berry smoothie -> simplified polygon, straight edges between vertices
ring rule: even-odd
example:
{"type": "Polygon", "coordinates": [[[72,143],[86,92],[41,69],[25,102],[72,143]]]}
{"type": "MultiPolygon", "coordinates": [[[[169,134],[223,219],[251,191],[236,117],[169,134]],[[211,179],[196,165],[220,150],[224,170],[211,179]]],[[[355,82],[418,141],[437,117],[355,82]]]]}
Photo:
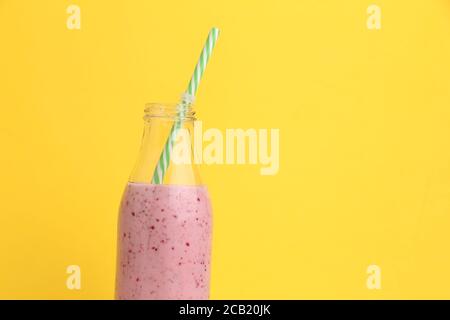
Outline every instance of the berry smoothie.
{"type": "Polygon", "coordinates": [[[116,283],[116,299],[209,299],[210,260],[211,244],[211,206],[206,187],[200,186],[156,185],[150,184],[129,183],[124,193],[120,209],[118,239],[118,253],[116,283]]]}

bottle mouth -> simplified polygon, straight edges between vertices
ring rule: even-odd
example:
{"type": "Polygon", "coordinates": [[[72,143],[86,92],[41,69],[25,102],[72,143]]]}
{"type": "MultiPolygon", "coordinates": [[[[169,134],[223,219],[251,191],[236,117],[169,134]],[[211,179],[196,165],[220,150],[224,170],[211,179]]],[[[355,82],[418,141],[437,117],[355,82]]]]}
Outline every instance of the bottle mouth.
{"type": "Polygon", "coordinates": [[[193,111],[192,105],[167,103],[146,103],[144,111],[144,120],[147,121],[156,118],[164,119],[174,121],[192,121],[196,120],[195,115],[195,111],[193,111]]]}

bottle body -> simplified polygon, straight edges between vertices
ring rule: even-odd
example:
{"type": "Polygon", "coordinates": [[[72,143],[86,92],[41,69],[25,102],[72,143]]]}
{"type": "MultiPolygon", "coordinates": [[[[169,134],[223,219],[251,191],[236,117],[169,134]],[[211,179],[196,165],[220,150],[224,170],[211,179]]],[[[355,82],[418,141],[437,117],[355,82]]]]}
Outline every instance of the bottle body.
{"type": "MultiPolygon", "coordinates": [[[[211,204],[207,189],[198,179],[198,174],[192,166],[184,164],[180,166],[169,164],[173,167],[162,184],[150,184],[151,176],[142,177],[142,173],[133,174],[125,189],[119,210],[118,240],[116,284],[116,299],[209,299],[212,217],[211,204]]],[[[158,154],[162,148],[155,147],[153,152],[143,145],[141,151],[140,157],[153,158],[153,153],[158,154]],[[146,150],[144,156],[142,150],[146,150]]],[[[158,125],[150,122],[149,127],[154,133],[153,137],[146,136],[150,140],[159,135],[154,132],[158,125]]],[[[156,165],[138,159],[138,166],[156,165]]],[[[142,144],[147,144],[145,132],[142,144]]],[[[139,168],[133,172],[143,172],[139,168]]]]}

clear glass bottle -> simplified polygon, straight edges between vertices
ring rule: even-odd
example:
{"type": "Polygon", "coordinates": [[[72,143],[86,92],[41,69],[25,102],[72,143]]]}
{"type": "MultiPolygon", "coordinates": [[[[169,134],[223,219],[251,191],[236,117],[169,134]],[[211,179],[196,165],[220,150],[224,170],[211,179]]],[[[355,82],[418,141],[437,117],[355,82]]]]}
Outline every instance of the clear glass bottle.
{"type": "Polygon", "coordinates": [[[124,192],[119,213],[117,269],[116,280],[116,299],[209,299],[209,292],[212,218],[210,200],[206,187],[201,183],[193,154],[193,124],[195,120],[195,113],[190,109],[180,118],[176,105],[160,104],[153,103],[146,106],[144,119],[145,124],[141,147],[137,161],[124,192]],[[189,150],[189,154],[173,154],[162,184],[151,184],[153,174],[171,128],[178,121],[182,121],[182,129],[174,146],[173,152],[189,150]],[[190,149],[176,147],[181,143],[185,143],[190,149]],[[173,160],[177,157],[185,161],[173,160]]]}

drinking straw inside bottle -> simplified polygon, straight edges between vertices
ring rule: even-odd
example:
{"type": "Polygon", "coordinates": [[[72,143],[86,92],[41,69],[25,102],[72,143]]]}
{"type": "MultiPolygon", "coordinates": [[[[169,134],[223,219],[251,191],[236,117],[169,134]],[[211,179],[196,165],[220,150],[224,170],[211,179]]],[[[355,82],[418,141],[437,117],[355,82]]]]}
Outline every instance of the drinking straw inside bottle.
{"type": "Polygon", "coordinates": [[[173,125],[157,164],[152,179],[152,184],[162,184],[166,172],[169,164],[173,145],[177,136],[178,131],[182,126],[183,119],[187,110],[194,100],[200,81],[213,50],[219,34],[219,28],[212,28],[208,35],[207,39],[188,85],[187,89],[183,95],[182,98],[177,107],[178,111],[177,119],[173,125]]]}

